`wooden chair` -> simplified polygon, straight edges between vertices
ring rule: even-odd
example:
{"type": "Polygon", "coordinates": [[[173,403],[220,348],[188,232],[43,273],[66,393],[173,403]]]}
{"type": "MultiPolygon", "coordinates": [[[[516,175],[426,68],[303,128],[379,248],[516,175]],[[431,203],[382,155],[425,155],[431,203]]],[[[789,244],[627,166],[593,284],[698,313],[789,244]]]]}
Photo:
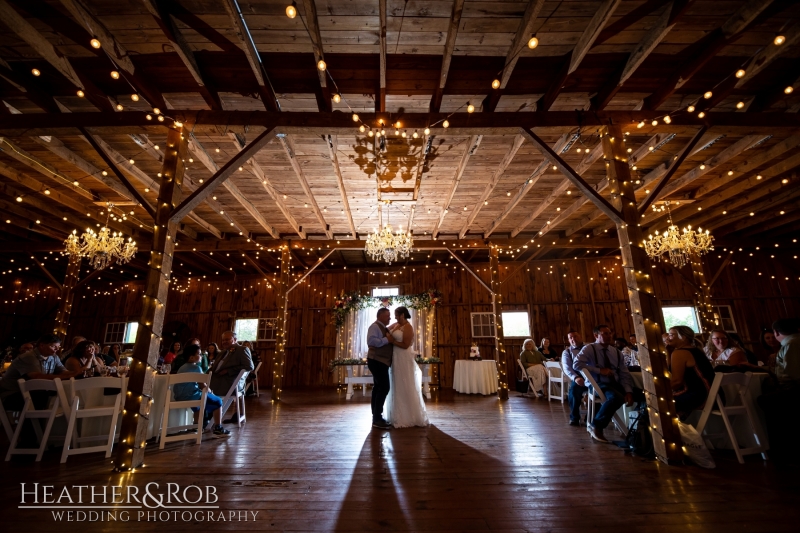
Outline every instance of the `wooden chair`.
{"type": "Polygon", "coordinates": [[[246,420],[246,415],[244,397],[244,387],[240,392],[239,384],[245,379],[249,372],[250,371],[242,369],[234,381],[226,395],[222,398],[223,404],[220,410],[220,417],[223,419],[227,411],[235,401],[235,408],[238,420],[238,426],[241,427],[246,420]]]}
{"type": "Polygon", "coordinates": [[[568,386],[571,381],[563,370],[559,362],[550,361],[545,363],[548,379],[548,399],[553,400],[555,395],[561,402],[563,404],[567,396],[568,386]],[[556,385],[558,385],[559,394],[555,394],[556,385]]]}
{"type": "Polygon", "coordinates": [[[208,390],[208,386],[202,388],[201,399],[194,400],[177,401],[173,399],[173,388],[175,384],[186,383],[201,383],[210,384],[211,374],[199,374],[192,371],[179,374],[168,375],[168,385],[165,395],[165,400],[161,423],[161,431],[159,441],[159,449],[163,449],[167,442],[186,440],[195,440],[198,445],[202,440],[204,413],[208,390]],[[197,422],[187,425],[169,426],[169,413],[171,409],[185,409],[193,407],[199,408],[197,422]],[[196,428],[196,433],[187,433],[168,435],[169,431],[179,431],[190,430],[196,428]]]}
{"type": "Polygon", "coordinates": [[[23,454],[35,454],[37,462],[41,461],[42,456],[47,446],[51,430],[55,419],[65,414],[57,394],[55,395],[52,405],[44,409],[36,409],[31,396],[31,392],[37,391],[57,393],[57,387],[54,380],[36,379],[27,381],[20,379],[18,381],[25,403],[16,428],[12,437],[10,446],[5,460],[9,461],[12,455],[23,454]],[[30,419],[39,442],[39,448],[17,448],[18,441],[26,419],[30,419]],[[38,421],[46,418],[47,423],[43,433],[38,421]]]}
{"type": "Polygon", "coordinates": [[[522,372],[522,374],[528,382],[528,388],[526,394],[531,391],[535,392],[536,391],[534,383],[532,377],[528,376],[523,364],[522,365],[521,359],[518,358],[517,361],[520,368],[522,372]]]}
{"type": "MultiPolygon", "coordinates": [[[[605,395],[599,387],[588,370],[582,369],[581,373],[588,388],[587,407],[587,432],[590,432],[590,426],[595,415],[598,403],[601,404],[605,403],[606,399],[605,395]]],[[[620,418],[618,413],[614,413],[612,420],[616,428],[622,435],[627,436],[628,431],[625,422],[620,418]]]]}
{"type": "Polygon", "coordinates": [[[253,388],[257,397],[260,397],[259,387],[258,383],[258,379],[259,371],[262,365],[260,360],[253,372],[255,379],[247,383],[245,387],[244,393],[247,393],[248,389],[253,388]]]}
{"type": "Polygon", "coordinates": [[[105,457],[109,459],[114,444],[117,421],[122,408],[122,378],[106,377],[77,380],[72,377],[69,381],[71,398],[67,397],[65,389],[61,379],[55,380],[61,404],[69,407],[65,409],[68,422],[64,445],[61,458],[61,463],[65,463],[70,455],[100,452],[105,452],[105,457]],[[111,388],[119,388],[113,406],[89,407],[81,407],[81,401],[80,392],[98,388],[102,389],[111,388]],[[107,435],[78,436],[78,420],[111,416],[110,426],[107,435]],[[85,447],[78,447],[79,443],[99,440],[105,439],[104,443],[95,446],[85,447]]]}
{"type": "MultiPolygon", "coordinates": [[[[743,455],[760,453],[763,459],[767,459],[767,444],[749,393],[749,386],[752,376],[752,372],[717,373],[710,389],[709,394],[696,428],[699,434],[703,437],[710,415],[720,416],[725,426],[726,431],[740,464],[744,463],[743,455]],[[757,446],[741,449],[734,431],[731,418],[740,415],[746,415],[748,421],[757,446]],[[727,394],[725,403],[720,396],[721,387],[728,387],[727,392],[735,391],[735,394],[727,394]]],[[[705,433],[708,437],[716,435],[705,433]]]]}

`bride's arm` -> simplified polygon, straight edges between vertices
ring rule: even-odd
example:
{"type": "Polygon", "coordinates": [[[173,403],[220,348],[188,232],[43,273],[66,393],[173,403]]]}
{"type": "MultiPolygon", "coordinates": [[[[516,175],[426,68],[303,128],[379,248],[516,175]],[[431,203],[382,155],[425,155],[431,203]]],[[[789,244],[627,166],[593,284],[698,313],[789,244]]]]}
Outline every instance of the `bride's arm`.
{"type": "Polygon", "coordinates": [[[413,329],[409,324],[402,328],[403,333],[403,337],[402,341],[395,341],[394,345],[402,349],[405,349],[411,346],[413,342],[413,329]]]}

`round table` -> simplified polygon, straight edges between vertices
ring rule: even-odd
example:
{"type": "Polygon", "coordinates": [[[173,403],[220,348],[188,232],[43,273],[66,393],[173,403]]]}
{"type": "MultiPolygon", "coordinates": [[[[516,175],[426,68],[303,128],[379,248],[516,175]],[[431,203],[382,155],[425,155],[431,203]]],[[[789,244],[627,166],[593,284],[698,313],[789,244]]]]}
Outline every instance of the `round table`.
{"type": "Polygon", "coordinates": [[[486,395],[496,393],[498,385],[497,368],[495,360],[472,361],[468,360],[456,360],[455,365],[453,383],[453,387],[457,392],[469,394],[479,394],[486,395]]]}

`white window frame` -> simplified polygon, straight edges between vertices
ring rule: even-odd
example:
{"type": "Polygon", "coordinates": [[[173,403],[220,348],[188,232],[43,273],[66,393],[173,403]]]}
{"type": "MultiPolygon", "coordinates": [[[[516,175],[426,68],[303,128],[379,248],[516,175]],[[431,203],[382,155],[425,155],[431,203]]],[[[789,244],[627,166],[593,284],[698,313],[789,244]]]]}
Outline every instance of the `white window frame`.
{"type": "MultiPolygon", "coordinates": [[[[664,309],[673,308],[689,308],[693,309],[694,313],[695,323],[696,326],[695,333],[700,333],[702,328],[697,306],[691,305],[662,305],[662,314],[664,309]]],[[[669,326],[666,327],[669,328],[669,326]]]]}
{"type": "Polygon", "coordinates": [[[713,305],[714,311],[719,320],[719,324],[726,332],[731,333],[738,333],[734,316],[732,308],[730,305],[713,305]],[[719,312],[722,307],[727,308],[730,319],[729,317],[732,327],[732,329],[728,329],[724,327],[723,322],[722,314],[719,312]]]}
{"type": "Polygon", "coordinates": [[[258,318],[257,341],[271,342],[275,342],[278,328],[277,318],[258,318]]]}
{"type": "Polygon", "coordinates": [[[373,286],[371,293],[373,297],[385,297],[400,296],[400,286],[373,286]],[[397,291],[392,294],[376,294],[376,292],[391,292],[393,291],[397,291]]]}
{"type": "Polygon", "coordinates": [[[472,338],[495,338],[496,336],[495,317],[493,312],[471,312],[471,330],[472,338]],[[486,335],[484,334],[484,328],[489,328],[490,334],[486,335]],[[476,327],[479,328],[478,335],[476,335],[476,327]],[[478,321],[476,324],[476,317],[478,321]]]}
{"type": "Polygon", "coordinates": [[[104,345],[115,344],[130,344],[135,341],[135,338],[129,342],[124,341],[129,335],[132,325],[136,325],[138,330],[138,322],[110,322],[112,323],[107,323],[104,335],[104,345]]]}
{"type": "Polygon", "coordinates": [[[527,310],[511,310],[507,311],[502,311],[501,315],[503,318],[504,338],[523,338],[523,339],[531,337],[530,314],[527,310]],[[511,313],[523,313],[526,315],[526,319],[528,328],[528,333],[524,335],[520,336],[515,336],[509,335],[505,333],[507,330],[505,325],[506,323],[504,315],[511,313]]]}

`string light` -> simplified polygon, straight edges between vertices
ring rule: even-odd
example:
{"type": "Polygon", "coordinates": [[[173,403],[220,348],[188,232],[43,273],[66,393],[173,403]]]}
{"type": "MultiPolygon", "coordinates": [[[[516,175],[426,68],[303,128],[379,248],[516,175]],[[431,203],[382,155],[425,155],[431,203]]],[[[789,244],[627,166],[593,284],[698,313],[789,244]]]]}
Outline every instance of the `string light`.
{"type": "Polygon", "coordinates": [[[120,75],[118,71],[111,71],[110,76],[111,74],[112,79],[116,79],[115,80],[119,79],[120,75]]]}
{"type": "Polygon", "coordinates": [[[695,107],[694,105],[690,105],[687,107],[687,111],[690,113],[693,113],[695,111],[695,107]]]}
{"type": "Polygon", "coordinates": [[[746,75],[746,71],[743,69],[738,69],[735,74],[736,78],[742,78],[746,75]]]}
{"type": "Polygon", "coordinates": [[[499,89],[501,84],[500,80],[498,79],[494,79],[492,82],[491,87],[494,89],[499,89]]]}
{"type": "Polygon", "coordinates": [[[288,6],[287,6],[285,11],[288,18],[293,19],[297,16],[297,10],[294,4],[294,3],[288,6]]]}
{"type": "Polygon", "coordinates": [[[101,43],[98,39],[94,38],[90,40],[90,44],[93,48],[97,49],[101,48],[101,43]]]}
{"type": "Polygon", "coordinates": [[[784,93],[787,94],[787,95],[792,93],[794,89],[792,85],[788,86],[784,89],[784,93]]]}
{"type": "Polygon", "coordinates": [[[737,110],[738,109],[740,109],[744,108],[745,104],[743,101],[739,101],[736,105],[737,110]]]}
{"type": "Polygon", "coordinates": [[[539,42],[538,38],[534,35],[529,40],[527,44],[528,48],[530,49],[534,49],[538,46],[539,42]]]}
{"type": "Polygon", "coordinates": [[[138,94],[134,93],[132,94],[131,95],[131,100],[135,102],[138,102],[140,98],[138,94]]]}
{"type": "Polygon", "coordinates": [[[341,99],[341,97],[338,93],[334,93],[332,97],[333,101],[336,103],[340,103],[341,99]]]}
{"type": "Polygon", "coordinates": [[[471,104],[470,103],[467,107],[467,112],[469,113],[473,113],[475,110],[475,106],[471,104]]]}
{"type": "Polygon", "coordinates": [[[85,94],[83,90],[78,90],[77,92],[77,96],[82,98],[83,96],[84,98],[85,94]]]}
{"type": "Polygon", "coordinates": [[[326,62],[323,60],[319,60],[317,64],[317,66],[318,70],[323,71],[325,71],[327,67],[326,62]]]}
{"type": "Polygon", "coordinates": [[[706,99],[710,99],[713,95],[712,91],[708,91],[704,93],[703,97],[706,99]]]}
{"type": "Polygon", "coordinates": [[[40,76],[41,72],[37,68],[33,68],[31,71],[32,75],[37,77],[40,76]]]}
{"type": "Polygon", "coordinates": [[[784,35],[778,35],[774,38],[773,42],[776,46],[780,46],[784,43],[786,39],[784,35]]]}

